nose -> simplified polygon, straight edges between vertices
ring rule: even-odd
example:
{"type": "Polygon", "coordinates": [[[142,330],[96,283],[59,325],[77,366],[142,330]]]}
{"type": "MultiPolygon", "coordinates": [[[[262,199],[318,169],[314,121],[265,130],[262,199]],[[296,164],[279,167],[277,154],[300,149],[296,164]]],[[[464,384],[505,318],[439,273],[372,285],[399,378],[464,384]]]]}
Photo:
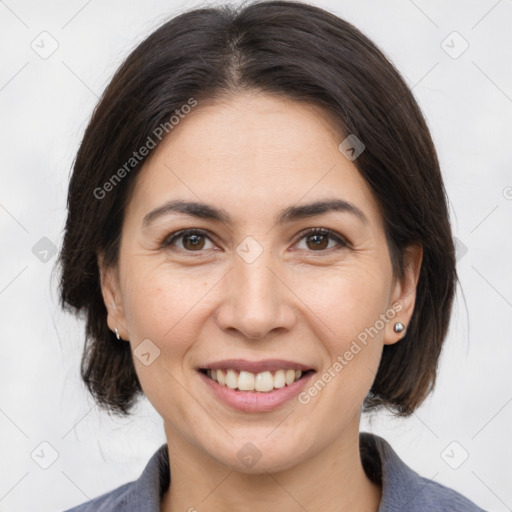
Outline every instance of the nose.
{"type": "Polygon", "coordinates": [[[235,253],[233,267],[225,278],[223,293],[224,298],[217,311],[216,318],[218,326],[225,330],[236,330],[248,339],[254,340],[268,338],[271,334],[292,329],[296,316],[293,305],[293,299],[294,295],[287,286],[285,281],[273,267],[271,255],[266,255],[271,251],[265,251],[254,261],[250,263],[235,253]]]}

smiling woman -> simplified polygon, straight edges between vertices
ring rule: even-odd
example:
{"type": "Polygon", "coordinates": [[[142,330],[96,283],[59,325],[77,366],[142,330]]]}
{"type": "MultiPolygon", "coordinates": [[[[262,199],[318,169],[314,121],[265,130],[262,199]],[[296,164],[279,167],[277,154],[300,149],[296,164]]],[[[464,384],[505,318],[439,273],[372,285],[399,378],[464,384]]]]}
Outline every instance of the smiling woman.
{"type": "Polygon", "coordinates": [[[135,49],[112,79],[90,121],[76,159],[69,189],[68,214],[62,254],[61,300],[64,307],[86,312],[86,341],[82,361],[82,377],[98,403],[109,411],[128,415],[138,396],[145,395],[162,417],[167,441],[153,456],[140,478],[72,510],[168,511],[193,510],[208,496],[208,511],[308,510],[313,511],[482,510],[453,490],[423,478],[405,465],[382,437],[358,431],[362,412],[385,407],[404,417],[412,414],[433,388],[440,351],[448,328],[456,278],[454,250],[442,178],[430,134],[415,100],[397,71],[378,49],[352,25],[319,8],[298,2],[273,2],[192,10],[166,22],[135,49]],[[100,198],[97,191],[142,148],[144,155],[100,198]],[[162,127],[177,110],[184,114],[163,137],[162,127]],[[160,142],[147,150],[156,133],[160,142]],[[194,108],[182,109],[194,98],[194,108]]]}

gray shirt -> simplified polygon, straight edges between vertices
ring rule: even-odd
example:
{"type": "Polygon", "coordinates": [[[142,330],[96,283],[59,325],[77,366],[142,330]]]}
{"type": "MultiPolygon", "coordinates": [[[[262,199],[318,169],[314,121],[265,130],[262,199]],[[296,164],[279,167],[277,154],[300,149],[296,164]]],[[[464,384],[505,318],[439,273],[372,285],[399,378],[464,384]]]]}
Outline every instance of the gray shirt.
{"type": "MultiPolygon", "coordinates": [[[[361,459],[366,473],[370,479],[382,484],[382,497],[378,512],[485,512],[481,508],[454,490],[421,476],[404,463],[386,440],[376,435],[361,431],[360,436],[361,459]]],[[[160,512],[161,497],[168,487],[170,479],[170,474],[167,444],[163,444],[152,456],[139,478],[65,512],[160,512]]]]}

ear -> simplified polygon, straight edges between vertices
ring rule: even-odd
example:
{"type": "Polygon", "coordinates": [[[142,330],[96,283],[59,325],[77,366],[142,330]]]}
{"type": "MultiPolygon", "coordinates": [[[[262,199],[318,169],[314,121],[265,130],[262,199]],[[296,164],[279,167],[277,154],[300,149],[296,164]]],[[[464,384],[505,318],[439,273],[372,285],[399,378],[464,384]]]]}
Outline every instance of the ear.
{"type": "Polygon", "coordinates": [[[109,329],[114,333],[117,326],[120,338],[124,340],[128,340],[128,333],[126,327],[125,315],[121,298],[121,294],[118,267],[106,266],[104,263],[104,254],[100,251],[97,255],[97,260],[100,276],[101,289],[103,298],[107,311],[107,321],[109,329]]]}
{"type": "Polygon", "coordinates": [[[417,285],[419,277],[423,255],[423,249],[421,245],[415,244],[411,244],[404,249],[404,274],[403,278],[396,278],[392,293],[390,306],[396,313],[394,317],[387,323],[384,338],[384,344],[394,344],[405,336],[406,331],[411,319],[414,309],[417,285]],[[394,332],[394,327],[397,322],[401,322],[405,326],[405,330],[398,333],[394,332]]]}

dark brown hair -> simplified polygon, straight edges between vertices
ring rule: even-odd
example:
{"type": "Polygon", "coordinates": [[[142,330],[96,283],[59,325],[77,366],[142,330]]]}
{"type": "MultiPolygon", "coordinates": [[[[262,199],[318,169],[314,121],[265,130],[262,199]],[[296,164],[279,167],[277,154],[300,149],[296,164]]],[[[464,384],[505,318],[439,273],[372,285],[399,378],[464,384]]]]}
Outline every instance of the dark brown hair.
{"type": "Polygon", "coordinates": [[[147,155],[109,189],[108,195],[98,198],[98,191],[177,110],[193,98],[200,102],[246,90],[256,90],[322,106],[339,127],[340,135],[354,134],[367,149],[353,162],[374,193],[383,215],[388,245],[395,276],[403,276],[403,250],[410,243],[422,244],[423,256],[414,311],[404,338],[395,344],[385,345],[376,378],[363,406],[365,412],[384,405],[400,416],[410,415],[434,387],[438,360],[449,323],[456,279],[455,255],[447,208],[446,195],[433,142],[420,109],[402,77],[381,51],[353,25],[322,9],[295,1],[264,1],[236,7],[201,8],[180,14],[161,26],[135,48],[115,74],[94,111],[77,154],[69,186],[67,219],[61,256],[60,301],[63,308],[86,313],[86,338],[81,364],[81,377],[99,405],[113,413],[128,414],[142,390],[135,371],[130,344],[117,341],[107,324],[107,312],[101,292],[97,253],[105,253],[105,265],[117,265],[123,215],[135,178],[147,155]]]}

